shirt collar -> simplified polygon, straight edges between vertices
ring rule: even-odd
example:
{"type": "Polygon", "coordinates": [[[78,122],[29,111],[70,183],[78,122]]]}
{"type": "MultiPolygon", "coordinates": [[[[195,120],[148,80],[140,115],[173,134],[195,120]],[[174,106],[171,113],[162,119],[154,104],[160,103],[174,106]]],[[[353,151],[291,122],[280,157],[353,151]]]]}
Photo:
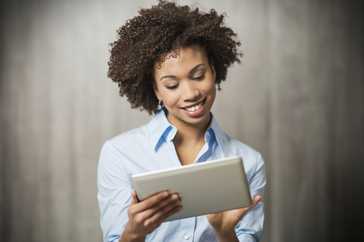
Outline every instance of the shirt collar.
{"type": "Polygon", "coordinates": [[[164,109],[159,109],[152,119],[148,124],[147,127],[150,132],[150,136],[152,141],[153,147],[155,151],[158,151],[159,147],[165,142],[173,140],[173,139],[177,132],[177,128],[170,123],[167,118],[164,109]]]}
{"type": "Polygon", "coordinates": [[[211,135],[215,136],[213,137],[212,137],[216,142],[218,147],[220,148],[223,155],[225,154],[224,149],[224,145],[227,141],[228,138],[224,131],[222,130],[213,114],[212,116],[212,119],[205,135],[205,139],[207,138],[206,136],[208,132],[210,136],[211,135]]]}
{"type": "MultiPolygon", "coordinates": [[[[150,131],[150,135],[152,142],[153,147],[155,152],[157,152],[161,145],[167,142],[172,141],[175,136],[177,132],[177,128],[171,124],[168,120],[166,116],[166,112],[164,109],[160,109],[154,116],[147,126],[149,131],[150,131]]],[[[212,119],[209,126],[206,131],[205,136],[205,141],[210,145],[216,142],[218,146],[222,149],[222,146],[225,139],[225,136],[223,131],[218,124],[215,117],[212,114],[212,119]]]]}

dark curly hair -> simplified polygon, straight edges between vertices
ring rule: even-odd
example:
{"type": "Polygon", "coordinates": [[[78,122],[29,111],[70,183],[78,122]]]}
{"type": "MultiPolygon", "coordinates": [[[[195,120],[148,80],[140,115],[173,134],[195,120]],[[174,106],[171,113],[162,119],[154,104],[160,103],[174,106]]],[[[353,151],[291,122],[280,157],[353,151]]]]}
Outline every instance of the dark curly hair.
{"type": "Polygon", "coordinates": [[[240,63],[240,58],[242,54],[238,52],[239,41],[235,39],[236,35],[231,28],[223,26],[224,15],[219,15],[213,8],[207,13],[202,12],[198,8],[192,9],[188,6],[179,6],[172,2],[160,0],[157,5],[144,9],[138,11],[139,14],[126,22],[123,26],[118,29],[118,39],[111,44],[111,55],[108,64],[109,66],[108,75],[114,82],[118,83],[120,96],[126,95],[128,100],[131,104],[131,108],[138,108],[146,110],[150,114],[156,112],[158,105],[158,100],[154,93],[154,85],[153,68],[156,63],[162,63],[164,59],[165,54],[183,47],[197,45],[203,48],[206,52],[208,58],[209,64],[214,67],[216,74],[216,84],[219,86],[221,82],[225,80],[228,68],[232,63],[236,62],[240,63]]]}

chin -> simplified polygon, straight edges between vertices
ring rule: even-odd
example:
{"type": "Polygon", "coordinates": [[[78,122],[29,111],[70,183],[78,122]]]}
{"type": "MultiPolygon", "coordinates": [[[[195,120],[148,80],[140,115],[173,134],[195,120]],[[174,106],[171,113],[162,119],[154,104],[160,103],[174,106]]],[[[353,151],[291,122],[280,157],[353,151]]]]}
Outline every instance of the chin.
{"type": "Polygon", "coordinates": [[[209,120],[210,116],[210,112],[208,110],[203,116],[195,118],[192,118],[188,116],[184,115],[178,115],[177,118],[180,122],[181,121],[186,124],[194,126],[198,126],[202,124],[206,124],[209,120]]]}

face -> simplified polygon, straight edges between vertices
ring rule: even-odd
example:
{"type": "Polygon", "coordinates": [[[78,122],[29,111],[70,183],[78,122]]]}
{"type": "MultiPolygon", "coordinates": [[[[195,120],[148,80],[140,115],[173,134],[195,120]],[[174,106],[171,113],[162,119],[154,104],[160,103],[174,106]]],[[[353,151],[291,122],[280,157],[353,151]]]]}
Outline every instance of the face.
{"type": "Polygon", "coordinates": [[[168,112],[168,118],[171,123],[176,126],[185,125],[190,125],[198,127],[204,127],[209,122],[210,116],[210,111],[214,101],[216,93],[215,80],[215,72],[209,63],[205,51],[197,46],[179,49],[178,55],[174,52],[168,53],[165,59],[162,63],[155,64],[154,71],[155,86],[154,90],[157,97],[164,105],[168,112]]]}

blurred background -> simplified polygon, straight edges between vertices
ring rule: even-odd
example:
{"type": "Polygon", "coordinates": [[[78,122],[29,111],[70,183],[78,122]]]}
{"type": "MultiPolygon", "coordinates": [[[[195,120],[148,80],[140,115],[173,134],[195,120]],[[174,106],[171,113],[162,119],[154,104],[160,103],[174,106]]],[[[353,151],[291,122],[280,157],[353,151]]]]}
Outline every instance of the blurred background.
{"type": "MultiPolygon", "coordinates": [[[[264,242],[363,241],[364,219],[362,210],[364,185],[364,50],[364,1],[293,0],[201,0],[197,1],[178,1],[206,10],[212,8],[227,14],[226,24],[234,29],[242,43],[241,49],[244,53],[242,64],[231,67],[226,81],[218,95],[213,111],[221,125],[229,134],[260,151],[265,159],[267,168],[266,213],[264,242]]],[[[149,7],[157,1],[46,0],[1,0],[0,72],[0,242],[45,242],[102,241],[96,195],[96,167],[101,146],[106,139],[147,122],[151,118],[145,113],[131,109],[125,98],[119,98],[117,86],[106,75],[110,44],[116,37],[116,30],[129,18],[133,17],[141,7],[149,7]]]]}

